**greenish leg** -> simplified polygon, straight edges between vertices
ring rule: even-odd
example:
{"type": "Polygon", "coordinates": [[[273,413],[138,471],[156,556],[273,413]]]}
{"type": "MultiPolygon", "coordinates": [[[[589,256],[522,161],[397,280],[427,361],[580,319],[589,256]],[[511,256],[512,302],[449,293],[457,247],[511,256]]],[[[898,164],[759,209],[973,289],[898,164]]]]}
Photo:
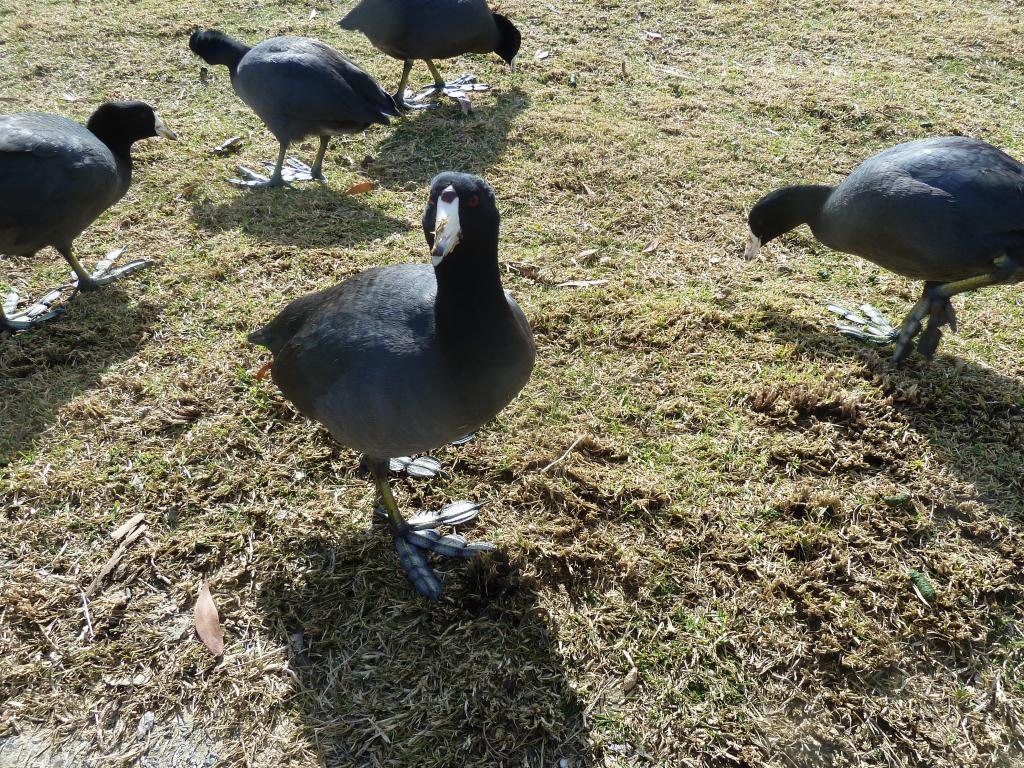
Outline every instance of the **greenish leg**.
{"type": "Polygon", "coordinates": [[[940,284],[926,283],[922,297],[908,315],[901,327],[892,359],[893,363],[899,364],[909,355],[911,342],[921,332],[923,319],[929,317],[929,324],[919,344],[919,349],[927,358],[933,354],[941,338],[941,325],[949,324],[955,331],[955,315],[949,300],[955,295],[1004,282],[1015,275],[1021,267],[1017,259],[1008,255],[1003,255],[994,260],[995,270],[990,273],[958,281],[940,284]]]}
{"type": "Polygon", "coordinates": [[[433,77],[435,88],[442,89],[445,87],[446,83],[441,74],[432,60],[426,59],[425,62],[433,77]]]}
{"type": "Polygon", "coordinates": [[[325,135],[320,137],[320,145],[311,170],[311,177],[316,180],[324,180],[322,172],[322,163],[327,150],[330,137],[325,135]]]}

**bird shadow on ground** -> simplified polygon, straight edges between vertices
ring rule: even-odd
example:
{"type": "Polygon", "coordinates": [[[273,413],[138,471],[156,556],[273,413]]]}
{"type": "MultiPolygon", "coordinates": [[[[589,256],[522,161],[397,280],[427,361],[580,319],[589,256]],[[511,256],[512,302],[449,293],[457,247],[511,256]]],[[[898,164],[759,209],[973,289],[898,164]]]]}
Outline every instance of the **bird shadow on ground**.
{"type": "Polygon", "coordinates": [[[391,134],[379,144],[376,157],[366,167],[367,174],[383,184],[390,185],[414,182],[426,185],[439,171],[454,170],[486,176],[486,171],[499,160],[507,145],[509,132],[517,116],[529,106],[530,98],[525,92],[517,88],[496,95],[492,104],[475,105],[471,114],[464,116],[453,103],[442,100],[438,107],[409,114],[399,120],[391,134]]]}
{"type": "Polygon", "coordinates": [[[301,723],[301,737],[325,765],[418,765],[432,763],[465,766],[554,766],[563,758],[578,767],[593,765],[582,701],[569,682],[558,649],[557,631],[541,605],[537,587],[500,551],[469,562],[434,562],[446,590],[436,605],[416,596],[402,573],[385,527],[375,525],[364,534],[304,538],[300,535],[279,544],[281,569],[267,578],[258,594],[265,623],[290,651],[290,667],[296,671],[296,694],[284,705],[301,723]]]}
{"type": "Polygon", "coordinates": [[[114,284],[94,293],[78,294],[65,304],[65,311],[60,317],[14,336],[0,334],[0,466],[6,465],[17,454],[30,449],[37,436],[52,422],[66,403],[92,387],[109,367],[133,356],[146,338],[160,311],[158,307],[145,301],[131,301],[125,290],[114,284]]]}
{"type": "Polygon", "coordinates": [[[888,361],[893,347],[875,347],[851,340],[832,329],[824,329],[770,308],[763,315],[764,325],[780,339],[795,345],[798,353],[821,363],[857,359],[864,367],[863,376],[892,398],[893,407],[906,418],[914,429],[927,439],[941,460],[963,480],[974,485],[983,496],[999,500],[1001,507],[1015,516],[1019,522],[1024,521],[1024,397],[1024,380],[1004,375],[974,362],[953,357],[940,346],[934,360],[928,361],[915,352],[902,367],[896,368],[888,361]]]}
{"type": "Polygon", "coordinates": [[[212,202],[206,199],[198,199],[192,202],[192,217],[195,224],[203,230],[216,232],[238,229],[261,241],[291,244],[306,248],[329,248],[342,247],[380,238],[397,231],[411,229],[411,223],[385,214],[373,205],[373,197],[359,197],[344,194],[328,186],[315,182],[304,182],[288,187],[268,189],[241,190],[225,203],[212,202]]]}

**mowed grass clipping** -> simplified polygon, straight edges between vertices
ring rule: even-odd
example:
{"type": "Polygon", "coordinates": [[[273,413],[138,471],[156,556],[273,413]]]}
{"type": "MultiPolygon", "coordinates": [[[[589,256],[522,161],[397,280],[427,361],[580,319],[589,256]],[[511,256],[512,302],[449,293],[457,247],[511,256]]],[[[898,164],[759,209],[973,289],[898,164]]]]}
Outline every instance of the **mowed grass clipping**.
{"type": "MultiPolygon", "coordinates": [[[[494,85],[465,117],[453,103],[331,145],[324,184],[246,193],[225,184],[236,166],[274,158],[276,143],[232,91],[224,68],[203,69],[186,44],[195,26],[215,26],[252,44],[275,34],[310,34],[336,46],[393,89],[401,66],[335,25],[348,3],[27,1],[0,6],[0,103],[5,111],[36,109],[84,120],[101,100],[133,97],[152,103],[181,139],[137,144],[132,190],[77,241],[86,265],[119,244],[156,265],[99,293],[76,297],[61,320],[0,344],[0,765],[309,766],[1019,766],[1024,760],[1022,593],[1024,486],[1024,313],[1020,288],[999,287],[956,299],[962,331],[945,339],[935,360],[889,369],[886,352],[839,337],[823,305],[830,300],[870,301],[897,320],[916,298],[919,286],[817,245],[804,229],[742,261],[746,210],[763,192],[789,182],[836,182],[864,158],[897,142],[939,133],[978,136],[1024,158],[1024,47],[1014,3],[610,2],[501,0],[525,38],[516,75],[492,55],[442,63],[450,77],[472,70],[494,85]],[[464,497],[488,502],[470,537],[499,543],[502,554],[467,564],[439,563],[446,594],[436,606],[415,597],[384,530],[371,524],[372,487],[356,473],[358,457],[294,411],[256,371],[268,357],[244,338],[291,299],[371,266],[428,259],[419,224],[429,179],[444,168],[483,174],[498,191],[504,281],[532,320],[538,364],[525,392],[467,446],[440,450],[449,478],[395,483],[406,512],[464,497]],[[216,661],[194,635],[191,610],[205,579],[221,614],[227,651],[216,661]],[[92,596],[84,593],[118,545],[109,534],[137,512],[148,526],[92,596]],[[245,140],[240,154],[222,159],[207,151],[235,134],[245,140]],[[340,195],[362,179],[379,184],[368,196],[340,195]],[[566,281],[607,281],[586,288],[558,287],[566,281]]],[[[32,259],[0,260],[0,282],[36,295],[65,278],[65,262],[49,250],[32,259]]],[[[291,149],[309,163],[315,140],[291,149]]],[[[418,64],[413,84],[430,82],[418,64]]]]}

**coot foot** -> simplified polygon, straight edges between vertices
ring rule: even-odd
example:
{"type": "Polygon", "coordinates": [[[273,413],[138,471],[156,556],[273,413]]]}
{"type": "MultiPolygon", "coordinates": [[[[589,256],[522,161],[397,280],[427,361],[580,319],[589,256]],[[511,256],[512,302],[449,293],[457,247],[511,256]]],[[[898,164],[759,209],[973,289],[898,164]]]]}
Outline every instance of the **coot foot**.
{"type": "Polygon", "coordinates": [[[419,594],[432,600],[437,600],[441,592],[441,584],[426,559],[426,553],[431,552],[447,557],[471,558],[481,552],[493,550],[493,545],[481,542],[469,543],[459,534],[442,535],[435,527],[442,525],[461,525],[474,519],[479,513],[480,505],[469,502],[455,502],[436,512],[421,512],[408,521],[404,520],[399,512],[387,480],[388,466],[386,461],[367,458],[366,464],[374,479],[379,503],[374,513],[387,519],[394,536],[396,549],[401,565],[419,594]]]}
{"type": "Polygon", "coordinates": [[[38,299],[29,303],[22,311],[16,311],[22,299],[17,291],[12,289],[4,296],[0,311],[0,331],[14,333],[32,328],[56,317],[64,311],[62,307],[52,307],[61,297],[64,292],[60,289],[53,289],[38,299]]]}
{"type": "Polygon", "coordinates": [[[318,168],[315,173],[312,167],[294,158],[288,157],[282,166],[280,174],[274,174],[276,167],[272,162],[263,163],[269,173],[270,177],[245,166],[239,165],[236,171],[245,178],[228,178],[229,183],[241,187],[249,188],[276,187],[295,182],[316,180],[326,182],[326,178],[318,168]]]}
{"type": "Polygon", "coordinates": [[[467,542],[465,538],[458,534],[443,535],[433,528],[420,531],[409,529],[395,532],[395,546],[402,566],[419,594],[432,600],[437,600],[441,592],[441,584],[426,559],[425,552],[431,552],[446,557],[470,559],[483,552],[493,551],[497,548],[492,544],[484,542],[467,542]]]}
{"type": "Polygon", "coordinates": [[[445,475],[440,461],[432,456],[422,456],[417,458],[403,457],[396,457],[389,459],[389,473],[400,475],[405,474],[412,478],[430,480],[445,475]]]}
{"type": "Polygon", "coordinates": [[[926,284],[921,298],[904,320],[896,341],[896,348],[892,357],[893,364],[900,364],[909,356],[914,338],[920,334],[918,350],[926,359],[930,359],[934,354],[943,334],[941,328],[947,324],[955,333],[957,328],[955,313],[949,297],[940,284],[926,284]],[[927,328],[921,334],[924,318],[928,318],[927,328]]]}
{"type": "Polygon", "coordinates": [[[839,303],[830,303],[826,308],[843,319],[836,322],[836,327],[841,333],[857,340],[880,345],[884,345],[894,342],[899,335],[899,331],[887,321],[885,317],[876,309],[868,304],[861,305],[857,310],[839,303]]]}
{"type": "Polygon", "coordinates": [[[109,251],[104,258],[99,262],[91,274],[79,275],[77,271],[73,275],[71,284],[76,290],[91,291],[114,282],[124,276],[152,265],[150,260],[134,260],[116,268],[112,268],[115,260],[127,250],[126,246],[109,251]]]}
{"type": "Polygon", "coordinates": [[[479,82],[474,74],[467,74],[450,82],[439,81],[414,93],[407,89],[403,91],[401,107],[408,109],[424,109],[436,107],[437,103],[431,100],[440,95],[444,95],[456,101],[464,113],[470,113],[473,109],[467,93],[490,90],[490,85],[479,82]]]}

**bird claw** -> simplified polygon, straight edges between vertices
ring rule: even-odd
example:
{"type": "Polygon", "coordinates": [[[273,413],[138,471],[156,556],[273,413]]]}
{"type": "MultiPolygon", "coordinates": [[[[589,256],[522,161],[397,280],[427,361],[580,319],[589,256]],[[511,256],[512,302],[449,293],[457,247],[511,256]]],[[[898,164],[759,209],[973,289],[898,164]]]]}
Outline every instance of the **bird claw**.
{"type": "Polygon", "coordinates": [[[837,321],[836,326],[841,333],[857,340],[879,345],[885,345],[894,342],[899,334],[898,330],[888,322],[880,312],[869,304],[863,304],[857,309],[853,309],[845,305],[833,302],[827,305],[828,310],[842,318],[845,322],[837,321]]]}
{"type": "Polygon", "coordinates": [[[435,602],[439,598],[442,588],[439,580],[427,561],[424,553],[405,537],[396,536],[394,542],[395,549],[398,554],[401,566],[413,584],[418,594],[435,602]]]}
{"type": "Polygon", "coordinates": [[[919,353],[928,360],[933,356],[943,336],[942,327],[948,325],[954,333],[957,329],[955,311],[948,296],[938,292],[935,288],[926,288],[921,298],[907,316],[899,333],[896,350],[893,355],[893,362],[897,364],[906,359],[910,352],[911,341],[921,333],[917,346],[919,353]],[[922,334],[923,320],[928,317],[928,325],[922,334]]]}
{"type": "Polygon", "coordinates": [[[410,477],[429,480],[445,475],[440,461],[430,456],[422,456],[415,459],[403,456],[389,459],[389,472],[396,474],[406,474],[410,477]]]}
{"type": "Polygon", "coordinates": [[[402,567],[420,595],[434,601],[438,599],[442,590],[441,584],[426,558],[425,553],[430,552],[446,557],[470,559],[483,552],[495,551],[496,547],[492,544],[484,542],[467,542],[463,536],[457,534],[441,535],[438,531],[430,529],[422,531],[409,530],[395,536],[395,547],[402,567]]]}
{"type": "MultiPolygon", "coordinates": [[[[456,526],[470,522],[478,516],[483,504],[466,501],[459,501],[449,504],[438,511],[426,510],[419,512],[408,520],[406,524],[413,530],[423,530],[443,525],[456,526]]],[[[388,518],[387,511],[379,505],[374,508],[374,518],[382,522],[387,522],[388,518]]]]}
{"type": "Polygon", "coordinates": [[[121,247],[108,252],[103,259],[99,261],[90,276],[90,280],[86,284],[81,284],[77,275],[73,273],[70,286],[77,290],[87,290],[109,284],[126,275],[152,265],[153,261],[145,260],[134,260],[116,268],[111,269],[116,259],[125,253],[127,247],[121,247]]]}
{"type": "Polygon", "coordinates": [[[441,535],[437,530],[431,529],[409,531],[405,537],[408,541],[418,548],[436,553],[444,557],[467,559],[471,559],[480,553],[496,550],[496,546],[488,542],[468,542],[461,534],[453,534],[441,535]]]}
{"type": "Polygon", "coordinates": [[[315,174],[312,167],[297,159],[288,157],[283,164],[279,176],[275,176],[276,165],[271,162],[262,163],[271,176],[269,176],[242,165],[237,166],[238,173],[246,178],[229,178],[228,182],[236,186],[247,188],[274,187],[281,186],[295,182],[316,180],[323,182],[327,181],[326,177],[318,170],[315,174]]]}
{"type": "Polygon", "coordinates": [[[421,511],[409,519],[407,523],[412,530],[425,530],[435,528],[442,525],[456,526],[466,524],[477,517],[483,504],[466,501],[458,501],[450,504],[438,511],[421,511]]]}
{"type": "MultiPolygon", "coordinates": [[[[432,552],[444,557],[471,559],[480,553],[496,550],[495,545],[485,542],[468,542],[462,535],[455,533],[443,535],[436,528],[442,525],[456,526],[471,521],[478,515],[482,504],[465,501],[459,501],[448,505],[438,512],[424,511],[411,518],[394,536],[395,546],[401,565],[419,594],[432,600],[437,600],[441,592],[441,584],[426,559],[426,552],[432,552]]],[[[387,519],[387,512],[378,506],[375,510],[375,517],[387,519]]]]}
{"type": "Polygon", "coordinates": [[[472,105],[466,93],[490,90],[489,84],[478,82],[474,74],[467,74],[447,83],[428,86],[414,93],[408,88],[403,94],[403,100],[406,107],[412,109],[424,109],[433,108],[439,105],[431,100],[442,93],[458,103],[463,113],[468,114],[472,112],[472,105]]]}
{"type": "Polygon", "coordinates": [[[63,307],[54,308],[53,304],[57,302],[65,291],[59,288],[50,291],[32,302],[21,311],[17,311],[21,298],[19,293],[12,288],[3,298],[3,314],[0,323],[0,330],[6,330],[12,333],[27,330],[56,317],[63,313],[63,307]]]}

